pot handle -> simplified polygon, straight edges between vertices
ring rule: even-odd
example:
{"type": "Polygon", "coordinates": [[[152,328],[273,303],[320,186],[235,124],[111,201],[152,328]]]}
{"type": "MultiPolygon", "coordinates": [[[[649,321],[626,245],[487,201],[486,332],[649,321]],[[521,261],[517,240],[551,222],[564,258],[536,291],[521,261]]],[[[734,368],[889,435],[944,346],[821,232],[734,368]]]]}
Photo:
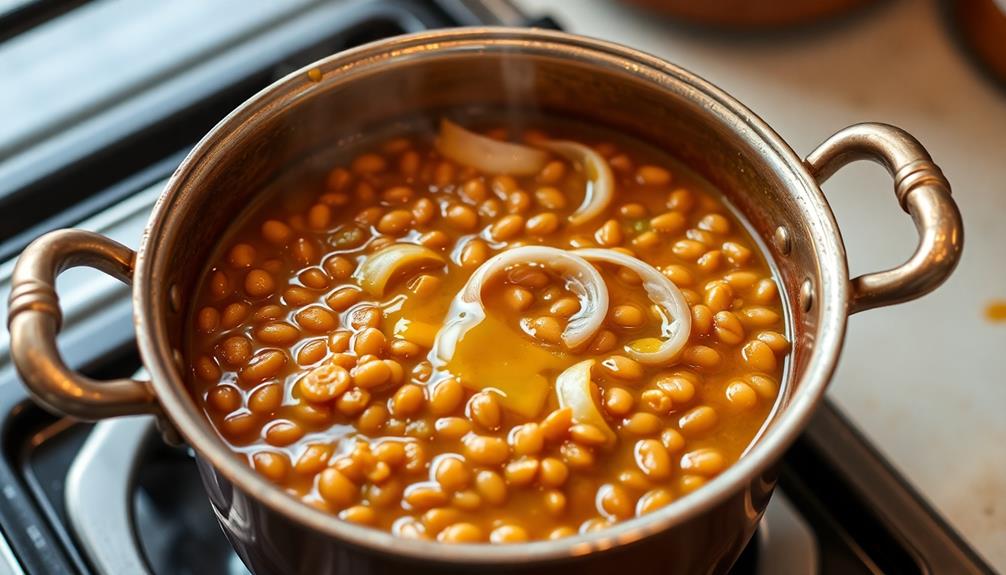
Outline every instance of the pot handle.
{"type": "Polygon", "coordinates": [[[951,196],[950,185],[925,149],[913,136],[894,126],[878,123],[862,123],[845,128],[826,140],[807,156],[805,162],[818,183],[822,184],[841,167],[858,160],[868,159],[883,165],[893,177],[895,194],[902,208],[911,215],[919,234],[919,242],[914,254],[904,263],[894,269],[862,275],[851,280],[852,295],[849,306],[849,314],[869,309],[908,301],[929,293],[945,281],[959,262],[963,241],[962,217],[951,196]]]}
{"type": "Polygon", "coordinates": [[[130,379],[95,381],[66,367],[57,347],[56,336],[60,328],[62,316],[54,286],[56,278],[61,272],[72,267],[85,266],[95,268],[128,284],[131,280],[136,252],[106,237],[89,231],[67,229],[51,232],[33,241],[19,257],[13,272],[8,314],[12,358],[23,381],[35,400],[53,411],[83,420],[93,420],[122,415],[160,412],[155,396],[148,383],[130,379]]]}

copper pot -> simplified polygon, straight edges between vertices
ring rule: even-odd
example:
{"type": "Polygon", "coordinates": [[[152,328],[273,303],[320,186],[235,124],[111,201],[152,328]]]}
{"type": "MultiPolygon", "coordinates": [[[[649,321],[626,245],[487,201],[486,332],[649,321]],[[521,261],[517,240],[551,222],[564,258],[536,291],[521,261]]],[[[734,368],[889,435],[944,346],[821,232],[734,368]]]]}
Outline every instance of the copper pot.
{"type": "Polygon", "coordinates": [[[945,10],[955,28],[957,38],[974,59],[978,62],[991,77],[999,81],[1002,86],[1006,88],[1006,0],[952,0],[945,3],[945,10]]]}
{"type": "Polygon", "coordinates": [[[36,239],[23,253],[14,272],[9,315],[13,358],[35,400],[54,411],[88,420],[151,412],[195,449],[208,495],[224,530],[246,564],[257,573],[410,573],[485,572],[581,574],[625,572],[723,573],[730,567],[752,534],[775,486],[777,461],[808,422],[835,370],[849,314],[920,297],[942,283],[956,266],[962,246],[961,221],[947,182],[921,145],[905,132],[884,124],[859,124],[837,132],[802,161],[767,125],[737,101],[700,78],[662,60],[622,46],[562,33],[523,29],[485,28],[429,32],[389,39],[329,57],[270,86],[229,115],[198,144],[174,174],[158,202],[137,253],[95,233],[61,230],[36,239]],[[793,344],[782,398],[768,429],[741,460],[703,488],[654,513],[594,533],[561,540],[512,545],[455,545],[403,539],[341,521],[290,496],[238,460],[216,433],[185,388],[180,352],[196,282],[218,239],[266,181],[311,152],[391,124],[395,120],[467,105],[493,105],[506,109],[576,117],[633,134],[676,154],[722,189],[752,224],[778,268],[793,344]],[[61,270],[78,265],[93,266],[131,284],[139,348],[151,380],[92,381],[66,368],[54,342],[61,318],[53,281],[61,270]],[[894,269],[850,279],[841,235],[819,185],[838,169],[858,159],[877,160],[893,175],[895,197],[915,221],[920,241],[912,258],[894,269]]]}
{"type": "Polygon", "coordinates": [[[702,1],[688,0],[622,0],[627,3],[658,11],[672,18],[689,23],[727,28],[762,30],[810,24],[840,16],[872,4],[876,0],[706,0],[702,1]]]}

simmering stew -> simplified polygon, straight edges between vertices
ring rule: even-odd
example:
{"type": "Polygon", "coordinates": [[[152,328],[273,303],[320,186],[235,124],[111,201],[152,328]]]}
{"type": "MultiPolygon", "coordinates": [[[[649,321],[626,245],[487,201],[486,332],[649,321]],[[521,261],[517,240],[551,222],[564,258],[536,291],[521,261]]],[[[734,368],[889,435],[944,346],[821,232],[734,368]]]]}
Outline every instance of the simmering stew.
{"type": "Polygon", "coordinates": [[[698,488],[736,461],[764,427],[775,405],[789,344],[777,285],[759,246],[713,187],[675,160],[634,140],[581,125],[522,131],[484,124],[476,132],[444,119],[436,138],[416,133],[351,148],[321,171],[306,170],[244,216],[219,247],[200,284],[192,314],[188,351],[191,390],[222,438],[258,472],[307,503],[348,520],[408,537],[445,541],[506,543],[571,536],[656,510],[698,488]]]}

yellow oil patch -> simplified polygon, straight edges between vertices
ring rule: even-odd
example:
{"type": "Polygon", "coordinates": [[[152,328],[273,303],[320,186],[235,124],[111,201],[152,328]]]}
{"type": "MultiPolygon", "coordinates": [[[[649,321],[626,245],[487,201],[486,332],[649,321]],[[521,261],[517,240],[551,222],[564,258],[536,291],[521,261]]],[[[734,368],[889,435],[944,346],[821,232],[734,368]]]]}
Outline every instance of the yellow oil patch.
{"type": "Polygon", "coordinates": [[[493,389],[499,393],[502,406],[526,418],[535,418],[540,415],[549,395],[553,393],[553,379],[574,361],[568,354],[547,349],[490,315],[478,325],[473,328],[458,342],[453,358],[446,366],[449,371],[460,378],[463,385],[473,390],[493,389]]]}

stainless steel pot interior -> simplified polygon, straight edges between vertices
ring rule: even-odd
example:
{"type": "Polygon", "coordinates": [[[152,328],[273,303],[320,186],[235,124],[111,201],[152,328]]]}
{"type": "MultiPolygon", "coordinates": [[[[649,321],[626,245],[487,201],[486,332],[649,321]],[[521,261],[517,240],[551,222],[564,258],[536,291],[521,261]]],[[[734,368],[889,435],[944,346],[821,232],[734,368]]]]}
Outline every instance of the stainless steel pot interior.
{"type": "Polygon", "coordinates": [[[666,62],[620,46],[559,33],[512,29],[468,29],[408,36],[338,54],[283,79],[236,110],[207,135],[176,172],[156,208],[136,263],[134,299],[138,332],[151,334],[140,338],[140,348],[160,404],[188,442],[234,484],[295,522],[353,544],[398,555],[446,561],[503,564],[555,559],[623,545],[707,511],[768,469],[806,424],[833,371],[844,336],[849,292],[845,255],[838,229],[818,186],[794,152],[753,113],[711,84],[666,62]],[[635,135],[678,156],[724,191],[764,240],[778,268],[791,317],[794,343],[788,372],[790,396],[770,427],[743,459],[701,490],[645,517],[624,522],[602,532],[560,540],[509,546],[452,546],[449,552],[436,543],[395,539],[391,535],[345,523],[293,499],[250,470],[222,442],[188,394],[179,367],[189,301],[199,274],[219,238],[262,188],[283,169],[321,149],[351,141],[395,121],[437,116],[440,110],[488,105],[520,115],[524,111],[582,119],[635,135]],[[809,303],[797,295],[807,281],[813,293],[809,303]]]}

